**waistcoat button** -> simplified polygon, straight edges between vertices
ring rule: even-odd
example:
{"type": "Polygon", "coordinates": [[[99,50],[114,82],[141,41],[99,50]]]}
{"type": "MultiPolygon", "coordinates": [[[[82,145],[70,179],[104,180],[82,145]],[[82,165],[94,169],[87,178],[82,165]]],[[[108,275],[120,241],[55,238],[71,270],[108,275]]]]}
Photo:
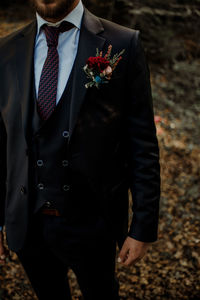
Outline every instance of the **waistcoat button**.
{"type": "Polygon", "coordinates": [[[63,188],[64,191],[69,191],[70,187],[69,185],[64,185],[63,188]]]}
{"type": "Polygon", "coordinates": [[[63,167],[67,167],[69,163],[68,160],[63,160],[62,163],[63,167]]]}
{"type": "Polygon", "coordinates": [[[40,183],[37,185],[37,186],[39,190],[43,190],[44,188],[44,184],[40,183]]]}
{"type": "Polygon", "coordinates": [[[48,208],[51,207],[51,202],[47,201],[48,202],[45,202],[44,206],[48,208]]]}
{"type": "Polygon", "coordinates": [[[37,166],[41,167],[42,166],[44,165],[43,160],[38,160],[37,162],[37,166]]]}
{"type": "Polygon", "coordinates": [[[63,131],[63,133],[62,134],[64,138],[68,138],[69,136],[69,132],[67,131],[63,131]]]}

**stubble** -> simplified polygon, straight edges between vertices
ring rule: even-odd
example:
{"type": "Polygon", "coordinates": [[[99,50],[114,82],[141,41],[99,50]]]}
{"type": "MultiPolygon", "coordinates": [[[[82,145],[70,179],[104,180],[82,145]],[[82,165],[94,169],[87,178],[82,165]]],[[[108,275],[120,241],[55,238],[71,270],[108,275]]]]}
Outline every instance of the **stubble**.
{"type": "Polygon", "coordinates": [[[73,5],[76,1],[77,0],[30,0],[31,5],[37,12],[41,17],[48,20],[49,19],[53,19],[58,20],[67,15],[73,5]]]}

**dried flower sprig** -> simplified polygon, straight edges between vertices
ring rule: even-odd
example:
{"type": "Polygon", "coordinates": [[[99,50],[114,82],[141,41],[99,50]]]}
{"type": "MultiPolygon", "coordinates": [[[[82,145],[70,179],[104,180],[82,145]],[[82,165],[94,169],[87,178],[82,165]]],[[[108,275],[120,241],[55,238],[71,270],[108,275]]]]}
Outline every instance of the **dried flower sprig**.
{"type": "Polygon", "coordinates": [[[85,86],[87,88],[94,86],[98,87],[99,88],[101,84],[106,83],[108,83],[111,79],[113,72],[122,58],[122,54],[126,51],[125,50],[124,48],[119,54],[115,54],[111,59],[112,45],[109,45],[107,52],[103,58],[103,52],[98,49],[97,47],[96,51],[96,57],[89,57],[83,69],[87,76],[90,80],[85,86]]]}

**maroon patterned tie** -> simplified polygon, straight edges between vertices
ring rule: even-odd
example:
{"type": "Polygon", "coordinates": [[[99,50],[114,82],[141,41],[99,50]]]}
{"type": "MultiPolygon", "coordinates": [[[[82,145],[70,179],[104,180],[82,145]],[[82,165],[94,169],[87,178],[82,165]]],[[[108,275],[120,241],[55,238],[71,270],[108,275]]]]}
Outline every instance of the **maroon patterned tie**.
{"type": "Polygon", "coordinates": [[[38,94],[37,106],[39,115],[40,115],[41,119],[46,120],[50,117],[56,106],[57,87],[58,79],[59,57],[57,49],[59,33],[70,30],[74,25],[65,21],[58,27],[54,27],[45,25],[43,27],[46,37],[47,44],[48,48],[48,52],[42,71],[40,79],[38,94]]]}

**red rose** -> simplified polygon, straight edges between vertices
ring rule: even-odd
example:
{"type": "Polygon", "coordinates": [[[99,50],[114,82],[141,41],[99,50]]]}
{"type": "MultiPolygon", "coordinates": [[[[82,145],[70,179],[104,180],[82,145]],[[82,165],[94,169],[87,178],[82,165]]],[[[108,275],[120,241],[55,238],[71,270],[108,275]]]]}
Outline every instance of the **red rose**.
{"type": "Polygon", "coordinates": [[[103,57],[97,56],[99,57],[91,57],[87,60],[87,64],[89,68],[97,72],[98,72],[102,73],[109,65],[110,64],[108,60],[107,60],[103,57]]]}

